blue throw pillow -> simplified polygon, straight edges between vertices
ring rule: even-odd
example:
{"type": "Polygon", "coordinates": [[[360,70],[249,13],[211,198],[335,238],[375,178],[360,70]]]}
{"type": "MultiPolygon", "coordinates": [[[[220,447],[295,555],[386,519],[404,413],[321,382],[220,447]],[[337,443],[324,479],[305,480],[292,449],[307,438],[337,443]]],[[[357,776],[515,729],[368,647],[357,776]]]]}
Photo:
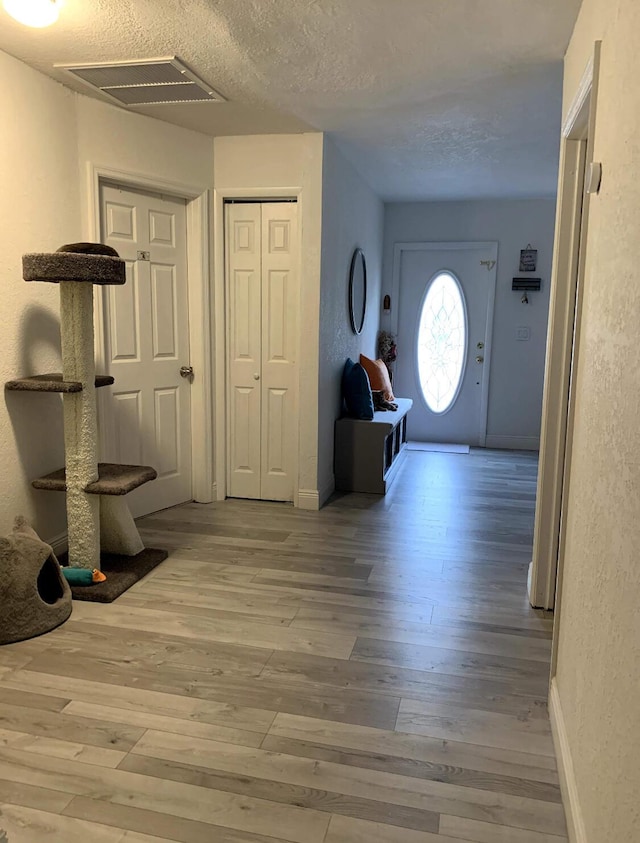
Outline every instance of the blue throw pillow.
{"type": "Polygon", "coordinates": [[[342,389],[348,415],[361,420],[372,420],[374,413],[372,395],[368,375],[360,363],[355,363],[348,357],[343,372],[342,389]]]}

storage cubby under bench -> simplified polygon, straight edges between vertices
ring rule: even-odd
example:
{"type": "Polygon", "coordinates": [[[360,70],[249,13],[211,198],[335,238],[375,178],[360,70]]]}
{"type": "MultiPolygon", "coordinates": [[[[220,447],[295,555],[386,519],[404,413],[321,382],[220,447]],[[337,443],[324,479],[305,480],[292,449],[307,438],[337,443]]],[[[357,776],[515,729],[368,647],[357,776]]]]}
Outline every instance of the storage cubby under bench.
{"type": "Polygon", "coordinates": [[[375,411],[373,420],[362,420],[346,417],[338,419],[335,424],[335,446],[334,467],[336,488],[340,490],[381,494],[385,494],[396,475],[405,454],[407,438],[406,427],[407,415],[413,404],[412,399],[395,398],[395,403],[399,406],[397,411],[375,411]]]}

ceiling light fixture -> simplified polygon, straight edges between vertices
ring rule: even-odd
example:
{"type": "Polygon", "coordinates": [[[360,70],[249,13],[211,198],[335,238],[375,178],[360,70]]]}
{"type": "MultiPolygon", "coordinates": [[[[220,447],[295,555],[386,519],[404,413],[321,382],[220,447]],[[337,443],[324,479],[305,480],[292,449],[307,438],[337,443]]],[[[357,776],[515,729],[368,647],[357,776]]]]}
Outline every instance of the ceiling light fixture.
{"type": "Polygon", "coordinates": [[[61,3],[60,0],[3,0],[3,5],[6,12],[12,17],[20,23],[30,27],[39,28],[43,28],[51,25],[58,20],[61,3]]]}

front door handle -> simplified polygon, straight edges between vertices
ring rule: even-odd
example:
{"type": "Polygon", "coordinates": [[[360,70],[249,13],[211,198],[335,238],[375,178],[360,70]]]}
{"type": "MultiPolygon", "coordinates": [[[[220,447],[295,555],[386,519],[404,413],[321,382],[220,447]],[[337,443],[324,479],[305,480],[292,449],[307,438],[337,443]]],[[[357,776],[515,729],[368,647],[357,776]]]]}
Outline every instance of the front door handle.
{"type": "Polygon", "coordinates": [[[484,357],[479,355],[475,358],[476,363],[481,364],[484,362],[484,357]]]}

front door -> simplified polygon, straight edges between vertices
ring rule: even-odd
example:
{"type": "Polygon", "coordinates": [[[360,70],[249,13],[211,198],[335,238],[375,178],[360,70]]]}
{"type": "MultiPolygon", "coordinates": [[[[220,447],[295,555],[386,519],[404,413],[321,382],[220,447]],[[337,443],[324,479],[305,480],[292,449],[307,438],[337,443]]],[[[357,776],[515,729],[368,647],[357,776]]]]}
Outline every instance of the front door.
{"type": "Polygon", "coordinates": [[[234,497],[289,501],[293,500],[297,463],[297,394],[298,292],[297,206],[294,202],[230,203],[226,208],[226,279],[228,303],[228,495],[234,497]]]}
{"type": "Polygon", "coordinates": [[[400,251],[398,346],[399,350],[394,391],[398,395],[413,398],[414,404],[407,422],[408,438],[416,441],[475,445],[485,445],[490,352],[497,255],[497,243],[443,243],[439,244],[404,244],[400,251]]]}
{"type": "Polygon", "coordinates": [[[101,396],[101,418],[103,457],[108,462],[150,465],[157,470],[158,479],[132,492],[127,499],[135,517],[185,502],[192,499],[190,378],[180,376],[180,367],[189,365],[189,341],[186,230],[186,206],[184,201],[105,184],[101,188],[101,225],[103,242],[115,248],[126,263],[127,281],[125,285],[106,287],[104,294],[105,332],[105,356],[108,372],[116,379],[110,397],[101,396]]]}

